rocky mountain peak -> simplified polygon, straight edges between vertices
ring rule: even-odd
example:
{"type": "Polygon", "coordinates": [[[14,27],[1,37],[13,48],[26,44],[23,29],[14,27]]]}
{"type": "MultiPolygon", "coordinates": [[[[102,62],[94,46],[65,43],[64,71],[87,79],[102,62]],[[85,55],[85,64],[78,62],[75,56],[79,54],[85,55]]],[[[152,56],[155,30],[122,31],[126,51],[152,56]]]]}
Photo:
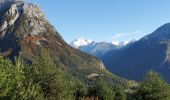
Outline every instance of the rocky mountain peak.
{"type": "Polygon", "coordinates": [[[56,32],[55,30],[48,22],[45,18],[43,13],[39,6],[29,3],[27,3],[21,0],[1,0],[0,3],[0,15],[1,13],[0,19],[1,23],[0,24],[0,35],[2,39],[8,32],[15,31],[17,27],[15,26],[20,26],[18,25],[23,23],[26,27],[24,27],[28,29],[25,29],[23,33],[26,34],[37,35],[39,33],[44,33],[50,30],[52,34],[53,33],[56,32]],[[12,30],[11,31],[11,26],[14,29],[12,30]],[[21,22],[22,20],[22,23],[21,22]]]}
{"type": "Polygon", "coordinates": [[[39,6],[31,3],[27,3],[21,0],[1,0],[0,3],[1,11],[4,11],[4,8],[6,10],[12,7],[13,9],[13,13],[16,9],[17,10],[21,13],[27,14],[31,17],[38,17],[42,18],[44,16],[39,6]]]}
{"type": "Polygon", "coordinates": [[[0,0],[0,4],[1,10],[8,9],[10,7],[12,7],[16,6],[15,9],[26,14],[31,15],[31,17],[43,17],[43,13],[38,5],[32,4],[33,3],[28,3],[22,0],[0,0]]]}
{"type": "Polygon", "coordinates": [[[70,43],[71,46],[75,48],[79,48],[79,47],[88,45],[94,42],[93,40],[84,38],[85,37],[82,37],[78,38],[74,40],[71,42],[70,43]]]}

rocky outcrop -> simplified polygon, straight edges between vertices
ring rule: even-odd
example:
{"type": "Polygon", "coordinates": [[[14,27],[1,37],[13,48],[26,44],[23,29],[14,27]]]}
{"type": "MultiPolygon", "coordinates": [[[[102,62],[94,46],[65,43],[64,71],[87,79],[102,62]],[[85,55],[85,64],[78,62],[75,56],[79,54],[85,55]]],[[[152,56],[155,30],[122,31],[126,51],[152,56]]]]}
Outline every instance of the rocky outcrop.
{"type": "MultiPolygon", "coordinates": [[[[39,7],[39,6],[23,2],[24,1],[16,0],[6,0],[8,1],[1,1],[0,5],[1,4],[0,8],[1,8],[0,12],[2,16],[0,18],[2,23],[0,23],[0,28],[1,38],[3,38],[10,28],[19,24],[18,21],[19,17],[24,16],[28,17],[23,20],[23,21],[28,24],[27,26],[28,28],[26,33],[23,34],[27,34],[36,35],[40,33],[44,33],[50,30],[50,31],[55,32],[55,29],[50,25],[49,25],[44,16],[44,15],[39,7]],[[3,2],[3,5],[2,3],[3,2]]],[[[15,30],[15,26],[14,28],[12,31],[15,30]]]]}

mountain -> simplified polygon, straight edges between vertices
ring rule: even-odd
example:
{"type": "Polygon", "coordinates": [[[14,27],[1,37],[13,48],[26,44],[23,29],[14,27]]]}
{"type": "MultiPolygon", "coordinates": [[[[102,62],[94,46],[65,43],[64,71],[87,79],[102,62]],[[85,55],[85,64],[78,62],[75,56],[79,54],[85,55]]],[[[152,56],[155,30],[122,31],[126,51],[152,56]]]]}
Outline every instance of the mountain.
{"type": "MultiPolygon", "coordinates": [[[[62,37],[55,29],[46,19],[44,15],[39,6],[29,3],[27,3],[21,0],[1,0],[0,3],[0,51],[2,56],[5,57],[12,59],[20,54],[21,54],[26,63],[31,63],[38,54],[41,49],[45,49],[49,51],[50,55],[55,63],[57,65],[63,68],[68,71],[72,75],[82,80],[87,80],[89,75],[97,74],[98,76],[102,76],[113,81],[119,81],[120,83],[121,79],[115,75],[110,74],[105,68],[101,62],[101,61],[96,58],[71,47],[64,41],[62,37]]],[[[87,41],[85,42],[89,42],[91,41],[87,41]]]]}
{"type": "Polygon", "coordinates": [[[166,80],[166,81],[170,82],[170,53],[169,55],[170,51],[170,23],[167,23],[156,30],[152,33],[135,42],[131,43],[131,44],[124,47],[118,50],[111,51],[105,54],[102,58],[102,60],[107,69],[113,73],[117,73],[116,74],[129,79],[133,79],[139,81],[145,73],[149,71],[150,70],[154,70],[160,73],[166,80]]]}
{"type": "Polygon", "coordinates": [[[115,46],[120,47],[124,46],[128,44],[137,41],[133,39],[134,40],[128,41],[112,41],[111,43],[107,42],[100,42],[96,43],[96,42],[90,39],[84,38],[85,37],[82,37],[78,38],[74,40],[69,43],[72,47],[77,48],[90,45],[94,45],[95,43],[98,44],[102,43],[100,44],[105,43],[111,44],[115,46]]]}
{"type": "Polygon", "coordinates": [[[70,42],[70,45],[75,48],[79,48],[79,47],[88,45],[94,42],[92,40],[81,37],[80,38],[73,40],[75,41],[70,42]]]}
{"type": "Polygon", "coordinates": [[[131,42],[133,41],[112,41],[112,43],[113,45],[121,47],[126,45],[130,43],[131,42]]]}
{"type": "Polygon", "coordinates": [[[101,42],[97,43],[94,42],[92,43],[91,44],[79,47],[79,51],[80,50],[84,52],[92,55],[95,56],[100,59],[105,53],[111,50],[113,50],[117,48],[118,47],[110,43],[105,42],[101,42]]]}
{"type": "Polygon", "coordinates": [[[78,38],[69,43],[72,47],[78,49],[83,52],[97,57],[100,58],[102,55],[110,50],[112,50],[116,48],[116,45],[114,45],[111,43],[104,42],[100,42],[98,43],[90,39],[86,39],[86,38],[81,37],[79,38],[78,38]]]}
{"type": "Polygon", "coordinates": [[[75,48],[81,50],[81,51],[91,55],[95,56],[100,59],[104,54],[112,50],[115,50],[127,45],[132,43],[136,40],[126,41],[112,41],[111,43],[107,42],[96,42],[90,39],[85,39],[87,38],[80,37],[80,38],[73,40],[75,41],[70,42],[70,45],[75,48]]]}

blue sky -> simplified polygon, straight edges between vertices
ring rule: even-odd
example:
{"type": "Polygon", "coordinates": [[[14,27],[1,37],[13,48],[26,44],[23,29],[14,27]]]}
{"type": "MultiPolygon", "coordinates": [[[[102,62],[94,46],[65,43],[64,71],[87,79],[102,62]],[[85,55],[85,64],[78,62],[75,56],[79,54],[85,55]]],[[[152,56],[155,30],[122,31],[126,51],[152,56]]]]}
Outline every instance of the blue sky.
{"type": "Polygon", "coordinates": [[[170,22],[170,0],[26,0],[29,2],[35,3],[39,5],[42,9],[44,12],[46,17],[49,21],[63,37],[67,42],[69,42],[79,37],[84,37],[92,39],[96,41],[108,41],[119,40],[117,41],[125,40],[138,39],[143,36],[152,32],[160,26],[166,23],[170,22]]]}

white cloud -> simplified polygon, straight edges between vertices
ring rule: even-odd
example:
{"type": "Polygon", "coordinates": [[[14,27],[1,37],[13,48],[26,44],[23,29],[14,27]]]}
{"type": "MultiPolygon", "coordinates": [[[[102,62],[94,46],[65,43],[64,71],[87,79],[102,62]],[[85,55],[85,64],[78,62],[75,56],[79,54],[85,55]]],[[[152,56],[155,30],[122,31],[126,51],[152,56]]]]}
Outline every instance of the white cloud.
{"type": "Polygon", "coordinates": [[[116,41],[123,41],[130,40],[134,39],[137,40],[141,38],[147,34],[140,31],[134,31],[134,32],[120,33],[118,33],[112,36],[110,36],[107,38],[111,41],[115,40],[116,41]]]}

